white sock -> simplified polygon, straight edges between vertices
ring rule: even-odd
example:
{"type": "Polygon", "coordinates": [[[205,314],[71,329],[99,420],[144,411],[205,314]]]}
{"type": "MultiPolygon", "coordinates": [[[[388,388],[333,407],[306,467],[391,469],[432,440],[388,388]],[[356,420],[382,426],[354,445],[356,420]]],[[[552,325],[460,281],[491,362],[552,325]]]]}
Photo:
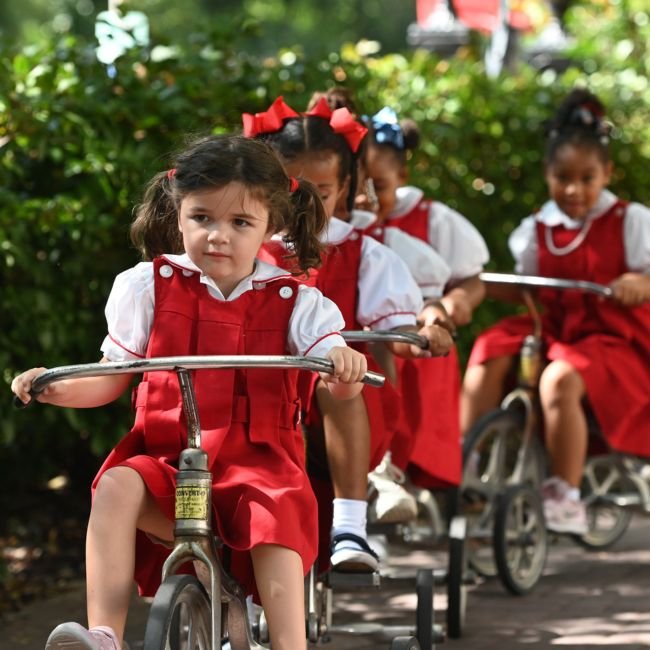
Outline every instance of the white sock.
{"type": "Polygon", "coordinates": [[[349,533],[354,534],[366,540],[367,536],[366,532],[367,502],[364,500],[355,500],[351,499],[335,498],[333,501],[333,511],[332,536],[342,533],[349,533]]]}

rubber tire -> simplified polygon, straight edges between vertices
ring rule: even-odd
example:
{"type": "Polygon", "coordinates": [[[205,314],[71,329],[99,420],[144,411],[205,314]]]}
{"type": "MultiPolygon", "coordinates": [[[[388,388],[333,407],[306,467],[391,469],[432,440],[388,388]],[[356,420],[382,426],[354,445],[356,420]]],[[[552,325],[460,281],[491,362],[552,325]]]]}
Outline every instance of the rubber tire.
{"type": "Polygon", "coordinates": [[[455,538],[449,538],[449,552],[447,582],[447,598],[448,602],[446,618],[447,624],[447,636],[452,639],[461,638],[465,619],[466,607],[466,593],[467,589],[464,583],[465,563],[464,559],[465,551],[465,539],[455,538]]]}
{"type": "Polygon", "coordinates": [[[422,647],[419,643],[416,637],[410,637],[400,636],[393,639],[391,643],[390,650],[422,650],[422,647]]]}
{"type": "MultiPolygon", "coordinates": [[[[459,491],[460,513],[468,518],[468,532],[467,563],[480,575],[487,578],[498,576],[498,570],[492,554],[493,540],[483,546],[486,556],[479,558],[473,552],[474,546],[472,541],[473,525],[477,519],[475,510],[467,509],[466,504],[470,501],[471,491],[467,484],[469,477],[469,461],[473,451],[479,447],[482,440],[489,438],[491,433],[495,431],[502,432],[510,437],[515,433],[522,438],[525,424],[525,413],[523,408],[518,408],[515,403],[512,407],[506,410],[499,408],[492,410],[479,419],[466,435],[463,447],[463,479],[459,491]]],[[[507,485],[509,475],[497,477],[490,489],[493,494],[486,494],[485,508],[490,508],[487,514],[488,520],[484,524],[484,528],[493,528],[498,495],[507,485]]],[[[535,462],[531,464],[529,480],[531,484],[540,484],[544,476],[543,458],[544,454],[540,442],[535,438],[533,442],[535,448],[533,455],[535,462]]]]}
{"type": "MultiPolygon", "coordinates": [[[[180,605],[184,605],[190,609],[192,618],[198,626],[198,632],[203,638],[203,643],[199,642],[199,649],[204,650],[211,650],[211,609],[210,600],[203,586],[194,576],[186,575],[171,575],[163,582],[157,591],[151,607],[147,621],[144,640],[143,650],[165,650],[169,634],[175,634],[174,628],[178,625],[176,614],[180,605]]],[[[171,650],[178,650],[179,646],[178,640],[170,639],[171,650]]]]}
{"type": "Polygon", "coordinates": [[[508,591],[514,595],[524,595],[532,591],[538,582],[544,570],[548,547],[548,540],[541,498],[539,491],[528,486],[522,485],[514,485],[508,487],[499,497],[495,515],[494,536],[494,554],[499,577],[508,591]],[[509,561],[508,528],[509,516],[514,503],[523,499],[527,508],[531,508],[538,524],[536,531],[534,549],[534,555],[535,563],[532,572],[523,579],[518,576],[516,571],[518,566],[512,567],[509,561]]]}
{"type": "Polygon", "coordinates": [[[433,633],[434,615],[433,604],[434,582],[434,576],[432,570],[422,569],[418,569],[416,576],[416,593],[417,597],[416,616],[416,636],[420,648],[429,650],[433,644],[433,633]]]}
{"type": "MultiPolygon", "coordinates": [[[[632,517],[632,512],[627,509],[612,506],[616,518],[615,523],[607,533],[599,533],[593,529],[594,515],[593,509],[598,506],[589,505],[593,486],[590,482],[589,476],[596,478],[596,472],[601,464],[607,467],[605,460],[596,456],[587,460],[585,471],[582,482],[581,490],[582,498],[587,503],[587,518],[590,528],[589,532],[584,535],[571,535],[572,539],[585,549],[597,551],[608,548],[618,541],[626,531],[632,517]]],[[[624,490],[635,492],[636,490],[632,482],[620,473],[619,480],[624,490]]]]}

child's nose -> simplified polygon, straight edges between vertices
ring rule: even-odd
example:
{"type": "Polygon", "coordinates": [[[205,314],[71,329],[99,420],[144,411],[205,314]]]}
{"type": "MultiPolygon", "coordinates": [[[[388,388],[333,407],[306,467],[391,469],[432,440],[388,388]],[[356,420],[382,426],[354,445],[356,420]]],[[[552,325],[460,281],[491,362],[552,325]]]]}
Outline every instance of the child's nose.
{"type": "Polygon", "coordinates": [[[208,240],[212,242],[218,242],[227,241],[228,237],[227,229],[223,227],[218,226],[214,226],[210,231],[208,235],[208,240]]]}

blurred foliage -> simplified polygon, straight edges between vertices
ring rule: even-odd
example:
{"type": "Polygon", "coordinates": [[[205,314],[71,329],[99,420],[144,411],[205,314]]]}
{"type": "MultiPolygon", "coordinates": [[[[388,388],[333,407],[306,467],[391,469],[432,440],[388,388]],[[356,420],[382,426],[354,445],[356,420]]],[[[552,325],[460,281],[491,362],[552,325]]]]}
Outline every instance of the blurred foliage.
{"type": "MultiPolygon", "coordinates": [[[[246,21],[234,32],[229,25],[194,33],[185,43],[156,42],[151,49],[133,50],[116,62],[114,78],[95,60],[93,41],[69,34],[23,46],[1,46],[0,61],[0,362],[4,399],[0,400],[0,486],[15,494],[25,485],[41,483],[63,470],[84,485],[97,466],[97,458],[131,425],[127,399],[103,409],[72,410],[38,406],[22,411],[12,409],[8,384],[19,370],[42,364],[50,366],[97,360],[105,329],[103,308],[115,274],[138,261],[127,240],[132,211],[149,176],[167,166],[167,153],[180,146],[186,134],[238,130],[241,112],[263,110],[280,93],[298,110],[305,106],[312,91],[340,83],[353,89],[363,112],[372,113],[388,103],[420,124],[423,144],[412,160],[412,182],[469,217],[485,236],[492,253],[491,268],[511,269],[505,238],[516,224],[546,199],[541,167],[542,138],[541,124],[575,83],[584,83],[602,97],[616,126],[612,150],[617,169],[612,188],[622,196],[650,204],[650,188],[645,181],[650,148],[649,27],[641,18],[642,0],[624,2],[580,5],[570,12],[569,23],[598,34],[598,47],[589,39],[578,42],[573,55],[578,63],[560,76],[550,71],[539,74],[523,66],[514,74],[488,80],[476,51],[469,47],[448,61],[424,52],[378,56],[363,41],[314,60],[298,48],[285,48],[275,55],[258,58],[241,46],[246,21]]],[[[475,333],[502,312],[501,306],[486,304],[465,333],[464,350],[475,333]]]]}
{"type": "MultiPolygon", "coordinates": [[[[159,42],[183,43],[192,40],[195,33],[210,29],[228,27],[233,34],[239,32],[239,45],[247,51],[262,55],[274,54],[279,44],[293,47],[298,44],[309,56],[321,56],[332,50],[338,50],[343,43],[363,38],[379,41],[386,52],[404,48],[407,27],[416,17],[415,0],[331,0],[325,3],[312,0],[185,0],[178,2],[163,0],[126,0],[119,5],[122,11],[136,10],[146,13],[149,18],[153,36],[159,42]]],[[[91,38],[96,14],[108,8],[109,0],[23,0],[19,3],[10,2],[0,3],[0,36],[14,34],[23,42],[33,42],[44,35],[70,33],[91,38]]]]}

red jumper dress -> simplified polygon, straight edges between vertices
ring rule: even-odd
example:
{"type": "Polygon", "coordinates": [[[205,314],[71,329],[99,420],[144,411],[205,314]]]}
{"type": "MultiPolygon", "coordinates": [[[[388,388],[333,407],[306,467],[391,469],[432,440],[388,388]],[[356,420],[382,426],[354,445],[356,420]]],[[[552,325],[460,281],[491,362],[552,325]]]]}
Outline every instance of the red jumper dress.
{"type": "MultiPolygon", "coordinates": [[[[300,405],[296,388],[297,371],[264,369],[237,370],[194,370],[193,377],[201,424],[203,449],[207,452],[213,479],[212,493],[215,531],[233,551],[231,571],[250,593],[255,589],[248,550],[260,544],[277,544],[294,550],[301,556],[305,574],[315,560],[317,540],[316,502],[305,471],[304,445],[300,427],[300,405]]],[[[253,284],[255,288],[229,302],[213,298],[197,274],[176,266],[160,257],[154,261],[155,311],[146,356],[287,354],[288,325],[299,287],[293,278],[283,277],[253,284]]],[[[93,482],[93,491],[105,470],[117,466],[129,466],[138,472],[164,514],[173,522],[175,478],[179,454],[186,444],[187,434],[176,376],[173,372],[146,372],[135,396],[136,416],[134,426],[110,454],[93,482]]],[[[160,582],[162,563],[170,551],[138,531],[135,577],[142,595],[153,595],[160,582]]]]}
{"type": "MultiPolygon", "coordinates": [[[[551,360],[564,359],[580,372],[586,387],[589,402],[607,442],[615,450],[650,457],[650,303],[632,309],[581,291],[539,291],[539,300],[543,307],[543,331],[547,358],[551,360]]],[[[626,204],[619,200],[602,216],[593,221],[584,241],[576,250],[561,256],[554,255],[547,247],[545,233],[548,226],[537,222],[538,264],[540,276],[585,280],[607,285],[629,270],[626,265],[623,228],[626,204]]],[[[532,333],[532,320],[527,316],[517,316],[505,319],[482,334],[476,342],[468,364],[474,365],[495,357],[516,355],[526,334],[532,333]]],[[[564,248],[576,237],[576,232],[559,225],[549,229],[555,247],[564,248]]]]}
{"type": "MultiPolygon", "coordinates": [[[[404,414],[410,434],[410,440],[396,449],[392,449],[393,462],[408,469],[409,476],[415,484],[425,488],[435,488],[444,485],[458,485],[461,479],[462,453],[460,439],[459,406],[460,384],[460,368],[455,346],[448,356],[414,360],[396,359],[400,382],[399,389],[402,396],[404,414]]],[[[428,231],[431,200],[422,200],[406,215],[387,220],[385,225],[398,228],[430,245],[428,231]]]]}

